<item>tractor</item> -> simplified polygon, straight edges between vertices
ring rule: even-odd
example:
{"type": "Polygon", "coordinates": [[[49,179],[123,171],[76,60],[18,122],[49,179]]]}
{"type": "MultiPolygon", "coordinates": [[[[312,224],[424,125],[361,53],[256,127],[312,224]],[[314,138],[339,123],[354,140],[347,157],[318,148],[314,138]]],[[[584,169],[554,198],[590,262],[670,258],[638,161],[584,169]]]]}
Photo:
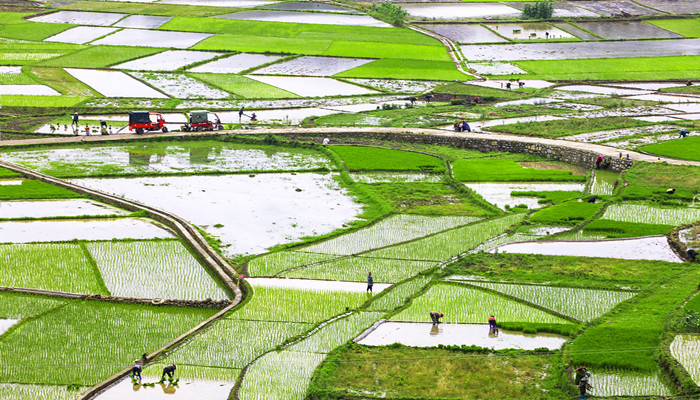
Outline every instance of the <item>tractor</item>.
{"type": "Polygon", "coordinates": [[[146,111],[131,111],[129,114],[129,122],[128,127],[130,131],[136,130],[136,134],[142,134],[146,131],[154,131],[161,130],[164,134],[169,130],[165,125],[166,121],[160,113],[153,113],[146,111]],[[155,121],[151,120],[151,116],[155,116],[155,121]]]}
{"type": "Polygon", "coordinates": [[[191,111],[189,118],[189,124],[185,124],[183,127],[183,131],[204,131],[221,130],[223,129],[223,125],[218,115],[215,113],[207,111],[191,111]],[[212,117],[210,120],[210,115],[212,117]]]}

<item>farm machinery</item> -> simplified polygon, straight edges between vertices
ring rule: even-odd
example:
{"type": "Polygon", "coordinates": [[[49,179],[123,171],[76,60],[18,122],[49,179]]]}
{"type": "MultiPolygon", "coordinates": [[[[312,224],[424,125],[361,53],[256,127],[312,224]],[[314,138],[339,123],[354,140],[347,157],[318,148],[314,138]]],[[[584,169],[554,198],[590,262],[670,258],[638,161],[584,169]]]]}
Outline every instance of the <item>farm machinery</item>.
{"type": "Polygon", "coordinates": [[[169,130],[165,125],[166,121],[160,113],[153,113],[146,111],[131,111],[129,114],[129,122],[128,127],[131,132],[135,130],[136,134],[142,134],[146,131],[154,131],[161,130],[164,134],[169,130]],[[154,120],[150,117],[155,117],[154,120]]]}
{"type": "Polygon", "coordinates": [[[185,124],[182,129],[184,131],[202,131],[223,130],[223,125],[219,117],[216,113],[205,111],[191,111],[189,118],[189,124],[185,124]]]}

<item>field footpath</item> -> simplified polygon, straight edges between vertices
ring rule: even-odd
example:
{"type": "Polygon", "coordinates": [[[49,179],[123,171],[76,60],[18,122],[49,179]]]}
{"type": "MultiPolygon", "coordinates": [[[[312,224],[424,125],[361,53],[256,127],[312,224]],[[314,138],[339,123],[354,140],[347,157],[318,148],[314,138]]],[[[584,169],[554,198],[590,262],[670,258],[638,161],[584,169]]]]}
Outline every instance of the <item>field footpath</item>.
{"type": "Polygon", "coordinates": [[[409,29],[434,38],[440,41],[445,47],[457,70],[478,80],[483,81],[489,79],[476,73],[471,73],[465,70],[462,66],[462,61],[466,61],[459,47],[453,41],[446,37],[436,33],[417,26],[416,25],[408,24],[409,29]]]}
{"type": "MultiPolygon", "coordinates": [[[[233,134],[260,135],[272,134],[284,136],[313,136],[335,138],[331,144],[342,144],[342,137],[361,136],[372,136],[376,138],[397,139],[404,135],[406,140],[424,139],[432,137],[446,145],[459,146],[466,140],[474,140],[483,142],[492,148],[502,144],[517,144],[534,148],[539,145],[590,153],[590,158],[585,162],[585,167],[590,167],[598,155],[609,157],[613,160],[618,160],[621,154],[630,164],[635,161],[641,161],[653,163],[659,161],[674,165],[687,165],[700,166],[700,162],[663,157],[659,157],[638,152],[623,150],[599,144],[575,142],[565,140],[489,133],[457,132],[448,130],[417,128],[340,127],[298,128],[298,127],[287,128],[231,130],[195,132],[173,132],[141,135],[131,134],[100,135],[92,136],[74,136],[0,141],[0,148],[41,144],[50,145],[85,143],[106,143],[124,140],[137,140],[157,138],[173,138],[202,137],[233,134]]],[[[24,173],[25,171],[38,176],[47,176],[7,163],[9,169],[24,173]]],[[[158,213],[165,214],[165,212],[138,203],[138,211],[145,207],[158,213]]],[[[46,177],[51,179],[49,183],[62,185],[68,183],[54,178],[46,177]]],[[[90,190],[89,192],[99,196],[109,196],[103,193],[90,190]]],[[[121,198],[110,196],[116,202],[125,202],[121,198]]],[[[172,216],[183,223],[188,223],[178,217],[172,216]]],[[[81,193],[88,189],[80,188],[81,193]]],[[[7,164],[0,161],[0,166],[7,164]]]]}

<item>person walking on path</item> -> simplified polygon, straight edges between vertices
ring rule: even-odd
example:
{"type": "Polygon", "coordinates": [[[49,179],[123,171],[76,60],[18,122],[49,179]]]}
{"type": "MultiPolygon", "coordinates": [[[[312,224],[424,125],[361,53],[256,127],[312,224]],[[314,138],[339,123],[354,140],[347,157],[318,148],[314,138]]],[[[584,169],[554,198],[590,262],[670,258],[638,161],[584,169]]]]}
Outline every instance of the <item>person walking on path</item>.
{"type": "Polygon", "coordinates": [[[242,107],[240,108],[238,113],[239,117],[239,123],[243,122],[242,121],[242,117],[244,113],[244,106],[240,106],[242,107]]]}
{"type": "Polygon", "coordinates": [[[73,127],[73,132],[74,130],[75,135],[78,135],[78,131],[79,125],[78,126],[79,120],[79,116],[77,112],[75,112],[72,117],[72,122],[71,126],[73,127]]]}
{"type": "Polygon", "coordinates": [[[369,272],[367,280],[367,292],[368,292],[372,293],[374,280],[373,279],[371,272],[369,272]]]}
{"type": "Polygon", "coordinates": [[[434,312],[430,312],[430,317],[434,326],[435,326],[440,323],[441,323],[440,318],[441,318],[445,315],[443,314],[438,312],[432,311],[434,312]]]}
{"type": "Polygon", "coordinates": [[[166,374],[171,381],[174,377],[174,373],[176,369],[176,364],[171,364],[173,365],[166,366],[163,370],[161,381],[162,383],[165,379],[166,374]]]}

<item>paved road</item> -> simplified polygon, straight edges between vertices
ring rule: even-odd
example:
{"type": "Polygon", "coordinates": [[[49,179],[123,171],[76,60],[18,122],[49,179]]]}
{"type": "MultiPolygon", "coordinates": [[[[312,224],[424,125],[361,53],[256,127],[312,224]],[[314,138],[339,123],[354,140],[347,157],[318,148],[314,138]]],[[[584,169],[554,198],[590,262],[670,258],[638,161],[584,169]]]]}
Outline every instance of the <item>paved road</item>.
{"type": "Polygon", "coordinates": [[[175,138],[233,134],[257,134],[264,135],[270,133],[281,135],[293,134],[297,135],[306,133],[311,134],[325,134],[332,138],[335,134],[362,133],[392,133],[397,134],[408,133],[439,136],[443,137],[476,138],[506,141],[515,141],[536,144],[553,145],[588,151],[610,157],[618,157],[620,152],[635,161],[655,162],[659,159],[664,162],[676,165],[691,165],[700,166],[700,162],[659,157],[636,152],[623,150],[599,144],[575,142],[562,140],[499,134],[485,132],[479,133],[463,133],[444,130],[413,128],[378,128],[344,127],[340,128],[328,127],[326,128],[288,128],[245,130],[228,130],[212,132],[175,132],[139,135],[133,134],[86,136],[71,136],[56,138],[49,138],[14,140],[6,140],[0,141],[0,148],[11,146],[41,144],[57,144],[113,142],[127,139],[138,140],[159,137],[170,137],[175,138]]]}

